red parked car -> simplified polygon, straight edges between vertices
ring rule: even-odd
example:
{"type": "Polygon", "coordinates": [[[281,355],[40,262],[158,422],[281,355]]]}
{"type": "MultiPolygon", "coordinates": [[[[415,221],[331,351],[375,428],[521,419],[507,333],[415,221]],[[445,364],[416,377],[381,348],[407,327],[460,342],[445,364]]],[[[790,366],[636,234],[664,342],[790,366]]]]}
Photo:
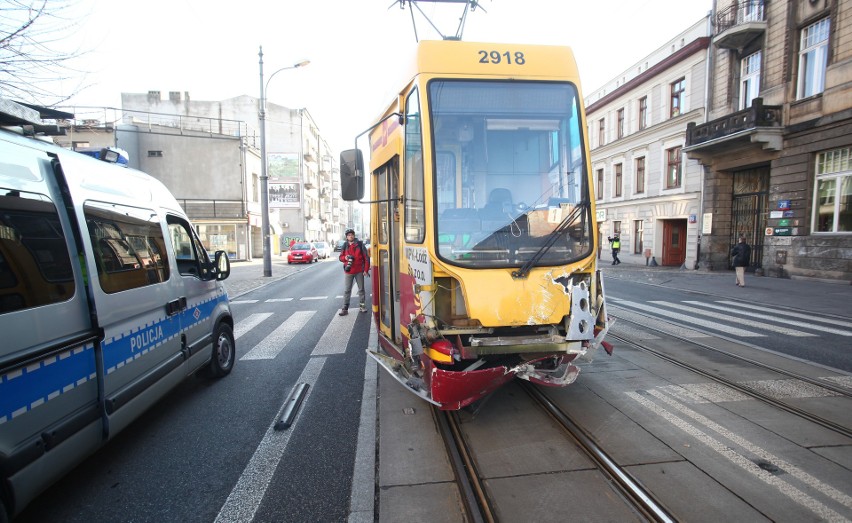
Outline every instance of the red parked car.
{"type": "Polygon", "coordinates": [[[316,248],[313,243],[294,243],[288,254],[288,264],[299,263],[312,263],[319,260],[319,256],[316,248]]]}

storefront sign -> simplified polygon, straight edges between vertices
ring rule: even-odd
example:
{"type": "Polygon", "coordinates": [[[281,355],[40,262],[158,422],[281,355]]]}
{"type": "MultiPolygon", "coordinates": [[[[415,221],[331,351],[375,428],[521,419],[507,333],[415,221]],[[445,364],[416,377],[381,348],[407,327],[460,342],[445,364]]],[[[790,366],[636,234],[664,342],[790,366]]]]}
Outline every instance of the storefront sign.
{"type": "Polygon", "coordinates": [[[776,236],[791,236],[792,234],[792,228],[790,227],[774,227],[773,235],[776,236]]]}
{"type": "Polygon", "coordinates": [[[786,210],[788,211],[783,211],[783,217],[787,218],[795,216],[794,215],[794,211],[790,210],[786,210]]]}
{"type": "Polygon", "coordinates": [[[596,209],[596,221],[598,222],[602,222],[606,221],[606,218],[607,214],[606,209],[596,209]]]}
{"type": "Polygon", "coordinates": [[[777,210],[779,211],[770,211],[769,219],[775,219],[782,218],[784,211],[777,210]]]}
{"type": "Polygon", "coordinates": [[[788,219],[781,219],[778,221],[778,225],[781,226],[785,227],[791,225],[790,220],[788,219]]]}

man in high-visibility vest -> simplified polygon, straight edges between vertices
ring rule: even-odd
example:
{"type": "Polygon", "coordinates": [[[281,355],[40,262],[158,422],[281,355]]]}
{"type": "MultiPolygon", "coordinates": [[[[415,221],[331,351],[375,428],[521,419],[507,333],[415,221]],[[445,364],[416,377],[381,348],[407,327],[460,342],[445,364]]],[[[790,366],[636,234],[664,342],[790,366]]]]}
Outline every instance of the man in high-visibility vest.
{"type": "Polygon", "coordinates": [[[612,237],[608,237],[608,241],[610,242],[612,250],[612,254],[613,260],[612,265],[616,265],[621,263],[618,257],[618,254],[620,250],[620,239],[617,233],[612,237]]]}

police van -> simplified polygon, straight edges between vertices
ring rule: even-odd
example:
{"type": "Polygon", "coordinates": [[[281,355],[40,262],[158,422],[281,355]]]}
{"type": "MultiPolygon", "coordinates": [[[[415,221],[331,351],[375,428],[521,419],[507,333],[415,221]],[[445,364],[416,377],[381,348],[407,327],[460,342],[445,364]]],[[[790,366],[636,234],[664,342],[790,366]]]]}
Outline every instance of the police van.
{"type": "Polygon", "coordinates": [[[0,522],[18,513],[38,494],[121,431],[189,375],[201,370],[216,378],[229,374],[235,362],[234,322],[222,281],[230,274],[230,263],[224,250],[210,258],[181,207],[163,184],[143,173],[58,147],[44,139],[40,113],[0,98],[0,352],[0,522]]]}

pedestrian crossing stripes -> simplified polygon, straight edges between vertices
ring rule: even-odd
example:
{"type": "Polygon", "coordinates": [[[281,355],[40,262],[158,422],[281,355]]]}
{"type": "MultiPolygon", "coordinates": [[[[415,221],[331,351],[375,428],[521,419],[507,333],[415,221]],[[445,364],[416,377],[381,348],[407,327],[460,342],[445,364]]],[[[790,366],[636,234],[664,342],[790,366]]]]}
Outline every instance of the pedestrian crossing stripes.
{"type": "Polygon", "coordinates": [[[274,314],[270,313],[257,313],[251,315],[245,320],[239,322],[235,325],[234,334],[235,340],[240,338],[244,334],[248,332],[274,314]]]}
{"type": "Polygon", "coordinates": [[[241,361],[248,360],[253,360],[274,359],[294,336],[299,332],[317,311],[297,311],[285,321],[240,359],[241,361]]]}
{"type": "MultiPolygon", "coordinates": [[[[675,301],[655,300],[645,303],[609,297],[608,302],[614,315],[629,321],[643,324],[665,332],[684,328],[665,323],[666,319],[677,321],[685,326],[691,325],[735,336],[746,337],[763,337],[771,333],[800,338],[817,337],[823,334],[832,334],[847,337],[852,336],[852,323],[830,318],[739,302],[723,300],[709,302],[694,300],[675,301]],[[651,319],[645,316],[649,313],[658,316],[660,320],[651,319]],[[652,321],[660,324],[651,325],[652,321]],[[844,329],[847,325],[851,329],[844,329]]],[[[693,333],[676,333],[686,337],[695,337],[693,333]]]]}
{"type": "MultiPolygon", "coordinates": [[[[730,323],[734,323],[743,325],[754,326],[756,322],[753,320],[756,316],[750,313],[748,318],[726,314],[722,314],[709,311],[696,307],[692,307],[681,304],[676,304],[678,310],[685,312],[690,312],[711,318],[724,320],[730,323]]],[[[760,328],[781,334],[796,337],[813,337],[817,334],[810,333],[775,325],[764,323],[760,328]]],[[[668,306],[669,302],[659,301],[651,301],[648,303],[664,306],[668,306]]],[[[710,304],[688,301],[681,303],[694,303],[706,307],[714,307],[710,304]]],[[[774,319],[768,316],[763,317],[767,319],[774,319]]]]}

